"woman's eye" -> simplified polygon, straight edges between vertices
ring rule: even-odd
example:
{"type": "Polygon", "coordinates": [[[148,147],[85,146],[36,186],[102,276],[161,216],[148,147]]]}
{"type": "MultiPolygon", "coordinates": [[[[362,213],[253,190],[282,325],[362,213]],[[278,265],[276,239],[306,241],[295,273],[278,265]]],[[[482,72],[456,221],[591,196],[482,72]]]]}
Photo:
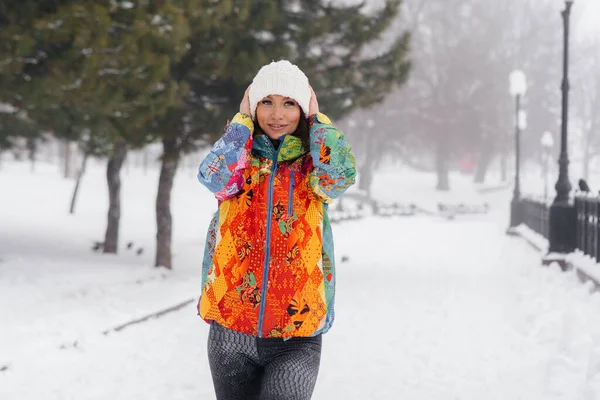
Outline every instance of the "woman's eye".
{"type": "Polygon", "coordinates": [[[273,103],[269,100],[263,100],[261,103],[264,105],[270,105],[273,103]]]}
{"type": "Polygon", "coordinates": [[[296,103],[292,101],[288,101],[284,104],[287,106],[295,106],[296,104],[296,103]]]}

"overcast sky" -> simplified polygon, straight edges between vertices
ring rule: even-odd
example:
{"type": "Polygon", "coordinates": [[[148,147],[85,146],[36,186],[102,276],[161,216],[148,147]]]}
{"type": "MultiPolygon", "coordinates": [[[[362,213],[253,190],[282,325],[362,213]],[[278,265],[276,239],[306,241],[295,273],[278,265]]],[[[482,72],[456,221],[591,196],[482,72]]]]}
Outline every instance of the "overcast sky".
{"type": "Polygon", "coordinates": [[[600,37],[600,0],[576,0],[573,7],[577,6],[579,1],[584,5],[585,9],[584,24],[586,33],[592,33],[600,37]]]}
{"type": "MultiPolygon", "coordinates": [[[[595,35],[600,38],[600,0],[574,0],[572,11],[573,13],[582,14],[582,18],[579,22],[572,18],[571,23],[572,29],[577,35],[582,34],[586,36],[595,35]]],[[[545,0],[552,4],[556,3],[557,17],[557,22],[561,24],[560,26],[562,29],[562,23],[560,17],[560,11],[564,9],[565,5],[565,0],[545,0]]]]}

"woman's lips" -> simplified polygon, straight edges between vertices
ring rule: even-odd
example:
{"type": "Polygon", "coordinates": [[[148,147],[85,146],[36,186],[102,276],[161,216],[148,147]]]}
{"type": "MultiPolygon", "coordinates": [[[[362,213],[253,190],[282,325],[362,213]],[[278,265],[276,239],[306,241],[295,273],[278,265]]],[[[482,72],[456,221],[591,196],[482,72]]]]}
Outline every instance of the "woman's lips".
{"type": "Polygon", "coordinates": [[[269,126],[272,130],[277,131],[283,131],[288,126],[286,125],[281,125],[273,124],[269,124],[269,126]]]}

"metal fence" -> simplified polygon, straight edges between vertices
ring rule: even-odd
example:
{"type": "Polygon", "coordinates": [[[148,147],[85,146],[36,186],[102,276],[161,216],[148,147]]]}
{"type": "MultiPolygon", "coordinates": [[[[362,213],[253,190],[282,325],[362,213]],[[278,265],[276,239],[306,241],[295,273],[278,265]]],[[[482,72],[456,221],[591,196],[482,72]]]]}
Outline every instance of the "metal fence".
{"type": "Polygon", "coordinates": [[[525,197],[520,200],[521,204],[521,210],[522,222],[537,233],[548,239],[549,239],[549,210],[550,206],[547,199],[530,197],[525,197]]]}
{"type": "Polygon", "coordinates": [[[586,194],[580,194],[575,197],[575,205],[577,222],[576,225],[576,247],[584,253],[595,258],[597,262],[600,262],[600,220],[599,216],[600,206],[600,198],[598,195],[586,194]]]}
{"type": "MultiPolygon", "coordinates": [[[[595,194],[578,192],[574,197],[576,235],[575,248],[592,257],[598,262],[600,262],[600,195],[595,194]]],[[[546,200],[542,198],[536,198],[528,197],[520,199],[522,223],[526,225],[531,229],[548,239],[549,239],[549,223],[550,203],[546,200]]]]}

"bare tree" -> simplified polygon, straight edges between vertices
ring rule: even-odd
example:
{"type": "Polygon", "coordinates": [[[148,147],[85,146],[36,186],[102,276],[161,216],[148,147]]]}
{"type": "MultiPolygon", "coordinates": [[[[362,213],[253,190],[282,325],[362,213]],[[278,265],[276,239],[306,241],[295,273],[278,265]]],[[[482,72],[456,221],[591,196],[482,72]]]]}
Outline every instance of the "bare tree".
{"type": "Polygon", "coordinates": [[[594,157],[598,155],[600,145],[600,40],[594,38],[581,43],[575,49],[575,58],[576,62],[573,77],[573,104],[576,118],[579,122],[581,128],[582,166],[582,177],[587,181],[589,177],[590,165],[594,157]],[[582,57],[577,57],[578,53],[582,57]]]}
{"type": "Polygon", "coordinates": [[[117,253],[118,248],[120,213],[121,208],[120,195],[121,182],[120,177],[120,171],[127,154],[127,144],[122,140],[118,140],[114,147],[113,152],[109,160],[107,167],[107,179],[109,194],[109,208],[107,218],[107,227],[105,237],[103,253],[117,253]]]}
{"type": "Polygon", "coordinates": [[[394,112],[393,118],[382,124],[380,118],[375,119],[389,133],[385,149],[396,151],[407,160],[416,156],[432,161],[431,168],[437,175],[437,189],[450,190],[449,171],[456,168],[459,160],[467,158],[476,165],[474,176],[475,182],[483,182],[489,167],[497,155],[506,154],[514,148],[513,123],[513,101],[508,92],[508,77],[512,69],[523,69],[529,78],[529,89],[525,101],[531,134],[524,134],[522,142],[525,156],[536,155],[539,150],[539,139],[544,130],[553,129],[558,116],[560,71],[560,30],[559,9],[547,3],[528,0],[517,4],[506,2],[417,0],[405,3],[404,26],[410,27],[413,40],[411,57],[414,67],[406,86],[386,100],[382,112],[394,112]]]}

